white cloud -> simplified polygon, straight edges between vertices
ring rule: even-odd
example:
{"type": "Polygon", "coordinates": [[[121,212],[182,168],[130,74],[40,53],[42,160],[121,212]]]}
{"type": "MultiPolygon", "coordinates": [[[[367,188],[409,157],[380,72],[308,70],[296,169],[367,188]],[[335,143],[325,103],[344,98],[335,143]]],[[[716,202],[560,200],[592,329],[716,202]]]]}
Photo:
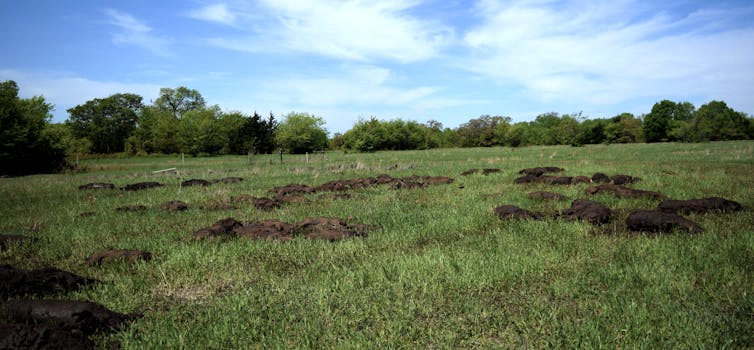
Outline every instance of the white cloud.
{"type": "Polygon", "coordinates": [[[25,98],[36,96],[43,96],[47,102],[55,105],[54,122],[61,122],[68,117],[67,110],[95,98],[103,98],[118,93],[134,93],[144,97],[144,103],[149,103],[150,99],[156,98],[159,93],[160,86],[151,84],[128,83],[111,81],[100,81],[92,80],[79,76],[66,73],[54,72],[36,72],[32,73],[15,70],[0,70],[0,80],[15,80],[19,86],[19,95],[25,98]]]}
{"type": "Polygon", "coordinates": [[[263,11],[268,19],[261,23],[258,16],[244,15],[247,20],[243,25],[251,32],[250,36],[214,38],[208,42],[221,47],[240,51],[255,52],[274,50],[290,50],[315,54],[340,59],[367,62],[376,59],[387,59],[400,62],[413,62],[425,60],[435,57],[443,46],[449,43],[453,31],[440,24],[410,16],[405,12],[417,4],[415,2],[396,0],[341,1],[337,0],[263,0],[258,8],[252,11],[263,11]]]}
{"type": "Polygon", "coordinates": [[[201,20],[209,21],[231,26],[235,26],[236,24],[237,16],[229,10],[226,4],[219,3],[217,4],[210,5],[197,9],[193,10],[188,13],[189,17],[201,20]]]}
{"type": "Polygon", "coordinates": [[[523,87],[530,97],[544,101],[577,101],[597,105],[615,104],[635,98],[658,96],[690,98],[696,96],[710,99],[723,97],[742,100],[754,95],[754,44],[754,27],[734,29],[724,23],[741,9],[702,9],[682,18],[674,18],[659,11],[652,15],[651,9],[641,8],[641,3],[630,1],[613,2],[577,1],[555,4],[551,2],[511,2],[481,1],[477,8],[483,17],[482,23],[465,34],[464,41],[470,55],[462,64],[465,69],[508,83],[512,82],[523,87]]]}
{"type": "Polygon", "coordinates": [[[109,18],[111,24],[119,28],[120,30],[112,34],[112,39],[114,43],[119,44],[121,43],[139,46],[159,56],[166,57],[173,57],[172,53],[168,49],[168,40],[152,33],[153,29],[143,22],[128,14],[113,9],[109,9],[104,12],[109,18]]]}

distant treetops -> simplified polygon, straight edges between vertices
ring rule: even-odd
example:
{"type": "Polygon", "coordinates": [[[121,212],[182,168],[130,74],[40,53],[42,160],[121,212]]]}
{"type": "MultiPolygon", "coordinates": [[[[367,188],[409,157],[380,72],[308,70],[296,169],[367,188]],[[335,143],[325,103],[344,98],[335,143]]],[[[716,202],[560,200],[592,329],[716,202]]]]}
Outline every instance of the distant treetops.
{"type": "Polygon", "coordinates": [[[91,153],[100,154],[124,152],[128,154],[179,153],[198,155],[270,153],[281,148],[289,154],[319,151],[327,148],[359,152],[423,149],[446,147],[471,147],[540,145],[657,142],[675,141],[690,142],[754,139],[754,118],[730,108],[722,101],[712,101],[697,109],[690,103],[665,100],[656,103],[648,114],[637,116],[627,113],[604,119],[587,118],[579,114],[544,113],[529,122],[513,123],[510,117],[483,115],[453,128],[444,128],[442,124],[433,120],[423,123],[398,119],[393,120],[361,119],[345,133],[337,133],[330,139],[321,117],[293,111],[278,121],[271,112],[266,119],[256,113],[249,115],[235,111],[225,112],[217,105],[209,106],[198,91],[184,87],[161,89],[158,98],[151,104],[145,105],[141,96],[128,92],[91,100],[68,110],[69,118],[62,124],[50,124],[52,106],[40,96],[27,99],[18,98],[18,87],[13,80],[0,83],[0,174],[13,175],[57,171],[67,167],[66,158],[91,153]]]}

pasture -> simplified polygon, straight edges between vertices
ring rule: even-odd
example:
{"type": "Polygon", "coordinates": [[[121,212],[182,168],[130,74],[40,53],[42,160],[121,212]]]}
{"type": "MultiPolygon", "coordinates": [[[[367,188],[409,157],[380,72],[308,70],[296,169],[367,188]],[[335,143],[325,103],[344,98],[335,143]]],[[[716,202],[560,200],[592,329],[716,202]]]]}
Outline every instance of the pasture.
{"type": "Polygon", "coordinates": [[[82,172],[0,179],[0,233],[33,236],[37,241],[9,244],[0,254],[0,263],[27,269],[53,266],[101,282],[47,298],[95,301],[114,311],[144,315],[119,332],[96,334],[93,339],[101,346],[119,341],[123,349],[344,348],[754,348],[754,141],[694,144],[648,144],[451,149],[360,154],[327,153],[327,161],[320,156],[286,155],[281,165],[276,155],[236,156],[197,158],[173,156],[81,160],[82,172]],[[658,192],[671,199],[722,197],[744,205],[742,212],[683,215],[704,228],[698,234],[633,232],[626,229],[625,219],[632,210],[656,208],[661,200],[653,198],[620,198],[604,192],[589,197],[614,211],[611,221],[601,225],[555,217],[594,184],[514,184],[520,169],[542,166],[562,167],[566,175],[625,174],[642,178],[628,187],[658,192]],[[292,224],[313,217],[329,217],[364,226],[363,234],[336,241],[294,236],[289,240],[237,238],[195,240],[193,233],[227,217],[243,223],[273,219],[292,224]],[[291,184],[319,185],[335,180],[374,177],[384,173],[399,179],[417,175],[452,177],[455,182],[418,188],[393,188],[385,183],[347,191],[348,196],[335,196],[336,190],[302,194],[304,199],[264,211],[247,202],[231,200],[239,196],[270,197],[270,189],[291,184]],[[117,261],[95,265],[86,262],[90,255],[109,248],[145,250],[152,254],[151,261],[117,261]],[[544,214],[545,220],[500,220],[493,209],[506,203],[544,214]],[[166,185],[134,192],[115,189],[79,190],[78,186],[94,182],[112,183],[119,187],[148,180],[166,185]],[[180,182],[191,179],[216,180],[241,176],[243,182],[181,187],[180,182]],[[546,201],[527,197],[532,191],[551,191],[567,196],[567,201],[546,201]],[[167,211],[161,205],[174,199],[187,203],[187,210],[167,211]],[[465,170],[499,168],[499,173],[461,175],[465,170]],[[142,210],[115,210],[127,206],[143,206],[142,210]],[[175,167],[176,171],[152,172],[175,167]]]}

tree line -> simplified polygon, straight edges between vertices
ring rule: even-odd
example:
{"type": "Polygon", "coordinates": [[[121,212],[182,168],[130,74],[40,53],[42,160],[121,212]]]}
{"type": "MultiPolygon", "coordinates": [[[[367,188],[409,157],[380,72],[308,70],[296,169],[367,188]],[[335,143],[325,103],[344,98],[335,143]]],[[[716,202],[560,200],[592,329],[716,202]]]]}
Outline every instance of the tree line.
{"type": "Polygon", "coordinates": [[[664,142],[672,141],[695,142],[726,140],[754,139],[754,118],[730,108],[722,101],[712,101],[697,109],[690,103],[665,100],[656,103],[648,114],[639,116],[623,113],[610,118],[587,118],[579,114],[544,113],[529,122],[513,122],[510,117],[484,115],[470,120],[455,128],[447,128],[434,119],[425,123],[401,120],[360,119],[348,131],[328,137],[323,118],[305,113],[290,113],[278,121],[272,113],[264,117],[255,112],[250,115],[235,111],[225,112],[217,105],[208,105],[198,91],[184,87],[160,89],[158,99],[146,105],[141,96],[128,92],[91,100],[67,110],[70,116],[63,124],[50,123],[53,107],[40,96],[24,99],[18,97],[18,87],[14,81],[4,81],[0,86],[0,174],[21,174],[58,171],[67,167],[66,159],[76,155],[122,153],[134,155],[183,153],[193,155],[271,153],[280,149],[288,153],[300,153],[331,149],[355,152],[369,152],[383,150],[406,150],[457,147],[470,147],[546,145],[575,145],[610,143],[664,142]]]}

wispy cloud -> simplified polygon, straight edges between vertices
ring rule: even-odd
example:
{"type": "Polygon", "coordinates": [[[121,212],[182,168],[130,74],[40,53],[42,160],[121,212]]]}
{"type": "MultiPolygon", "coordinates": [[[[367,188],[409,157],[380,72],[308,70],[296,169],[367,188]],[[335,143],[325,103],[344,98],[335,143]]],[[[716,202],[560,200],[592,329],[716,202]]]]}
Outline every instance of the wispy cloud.
{"type": "Polygon", "coordinates": [[[168,49],[168,40],[153,33],[153,29],[145,23],[133,17],[132,15],[112,9],[107,9],[105,12],[111,24],[117,27],[119,31],[112,33],[112,41],[117,44],[132,44],[143,48],[159,56],[166,57],[173,57],[172,53],[168,49]]]}
{"type": "Polygon", "coordinates": [[[507,83],[514,83],[524,88],[530,96],[543,100],[566,101],[576,99],[592,104],[613,104],[634,98],[656,96],[689,98],[695,96],[709,97],[754,95],[751,84],[754,78],[754,44],[754,26],[735,28],[723,24],[731,18],[739,17],[742,11],[752,13],[751,9],[701,9],[686,16],[675,17],[661,11],[654,12],[636,1],[603,2],[599,1],[579,1],[559,3],[548,1],[531,2],[517,1],[507,2],[481,1],[477,8],[482,17],[482,23],[465,33],[464,40],[469,56],[463,60],[465,69],[507,83]],[[718,84],[720,80],[727,80],[727,85],[718,84]]]}
{"type": "Polygon", "coordinates": [[[208,5],[204,7],[187,12],[189,17],[201,20],[219,23],[230,26],[236,26],[237,17],[235,13],[231,12],[226,4],[218,3],[219,4],[208,5]]]}
{"type": "MultiPolygon", "coordinates": [[[[392,0],[343,1],[335,0],[263,0],[255,10],[264,12],[268,18],[264,23],[244,23],[250,32],[247,36],[214,38],[209,41],[213,44],[228,49],[251,52],[274,50],[297,51],[345,60],[367,62],[379,59],[386,59],[398,62],[417,62],[435,57],[443,46],[448,44],[453,31],[442,24],[410,16],[406,12],[418,3],[410,1],[392,0]]],[[[258,21],[259,17],[254,17],[253,21],[258,21]]]]}

